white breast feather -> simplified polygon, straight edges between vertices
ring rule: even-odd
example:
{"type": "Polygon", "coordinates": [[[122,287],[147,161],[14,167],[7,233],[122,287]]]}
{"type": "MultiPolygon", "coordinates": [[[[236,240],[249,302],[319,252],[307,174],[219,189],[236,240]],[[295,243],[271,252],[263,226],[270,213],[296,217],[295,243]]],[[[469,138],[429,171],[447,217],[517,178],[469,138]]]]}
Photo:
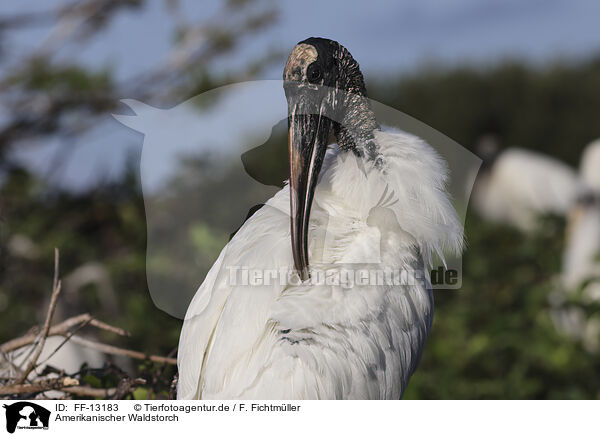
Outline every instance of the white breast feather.
{"type": "MultiPolygon", "coordinates": [[[[178,398],[347,399],[399,399],[419,360],[431,326],[433,303],[430,285],[381,286],[344,288],[340,286],[310,285],[231,286],[228,282],[230,265],[264,269],[293,268],[289,227],[289,189],[287,185],[248,220],[224,249],[189,306],[180,340],[178,360],[179,370],[178,398]]],[[[309,231],[309,257],[313,268],[323,264],[336,268],[360,258],[381,238],[386,244],[380,256],[381,267],[424,269],[423,259],[445,250],[460,251],[462,247],[462,228],[445,190],[448,169],[433,149],[416,137],[397,131],[375,132],[385,164],[383,172],[351,154],[332,149],[327,154],[316,191],[309,231]],[[391,197],[389,206],[396,218],[391,225],[385,218],[370,221],[370,213],[383,197],[391,197]],[[334,247],[323,250],[324,227],[334,247]]]]}

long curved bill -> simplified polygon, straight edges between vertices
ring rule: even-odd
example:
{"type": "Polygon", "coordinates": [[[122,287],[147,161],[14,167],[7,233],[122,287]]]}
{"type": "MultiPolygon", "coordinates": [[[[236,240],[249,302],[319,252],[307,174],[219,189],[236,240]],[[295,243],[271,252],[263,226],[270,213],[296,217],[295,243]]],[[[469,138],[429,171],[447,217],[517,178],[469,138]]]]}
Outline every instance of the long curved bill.
{"type": "Polygon", "coordinates": [[[315,189],[321,167],[327,147],[331,122],[328,118],[320,114],[298,114],[299,104],[291,106],[290,114],[288,120],[288,138],[290,165],[291,240],[294,261],[295,267],[302,282],[310,277],[309,270],[308,247],[308,233],[310,213],[315,189]]]}

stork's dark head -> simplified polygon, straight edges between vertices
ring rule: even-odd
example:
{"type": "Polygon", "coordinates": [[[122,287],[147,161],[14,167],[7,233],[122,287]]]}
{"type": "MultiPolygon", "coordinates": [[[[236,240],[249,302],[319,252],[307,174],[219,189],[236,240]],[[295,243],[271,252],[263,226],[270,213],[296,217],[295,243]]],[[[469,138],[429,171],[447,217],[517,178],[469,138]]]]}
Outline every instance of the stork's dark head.
{"type": "Polygon", "coordinates": [[[372,131],[379,128],[366,96],[365,83],[358,64],[346,49],[336,41],[320,38],[309,38],[297,44],[292,51],[286,63],[283,75],[285,92],[288,104],[288,134],[290,165],[291,239],[295,266],[301,279],[309,278],[308,265],[308,226],[315,187],[327,147],[330,131],[334,132],[340,149],[376,160],[378,155],[372,131]]]}
{"type": "Polygon", "coordinates": [[[296,82],[300,84],[314,84],[343,90],[355,94],[366,96],[366,91],[363,76],[357,63],[347,49],[337,42],[332,40],[312,37],[298,43],[291,52],[284,69],[283,78],[285,82],[296,82]]]}

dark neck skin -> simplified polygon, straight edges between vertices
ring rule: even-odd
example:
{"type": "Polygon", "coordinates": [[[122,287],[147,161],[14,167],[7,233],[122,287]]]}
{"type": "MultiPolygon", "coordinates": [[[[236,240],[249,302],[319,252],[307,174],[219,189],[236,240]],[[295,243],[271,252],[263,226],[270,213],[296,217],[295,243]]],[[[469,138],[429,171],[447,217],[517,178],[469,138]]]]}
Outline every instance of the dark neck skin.
{"type": "Polygon", "coordinates": [[[345,91],[340,105],[341,109],[340,118],[341,122],[333,122],[334,134],[341,149],[347,151],[351,151],[358,156],[374,162],[379,167],[384,163],[373,134],[375,130],[381,130],[366,94],[366,89],[363,77],[358,64],[346,49],[339,44],[334,53],[339,74],[339,78],[335,88],[345,91]]]}
{"type": "Polygon", "coordinates": [[[366,158],[369,161],[374,161],[378,166],[383,162],[374,136],[374,130],[380,130],[380,127],[376,120],[373,112],[367,99],[363,97],[353,94],[348,94],[348,99],[350,104],[344,105],[344,113],[342,117],[342,123],[334,123],[334,134],[341,149],[347,151],[351,151],[357,156],[366,158]]]}

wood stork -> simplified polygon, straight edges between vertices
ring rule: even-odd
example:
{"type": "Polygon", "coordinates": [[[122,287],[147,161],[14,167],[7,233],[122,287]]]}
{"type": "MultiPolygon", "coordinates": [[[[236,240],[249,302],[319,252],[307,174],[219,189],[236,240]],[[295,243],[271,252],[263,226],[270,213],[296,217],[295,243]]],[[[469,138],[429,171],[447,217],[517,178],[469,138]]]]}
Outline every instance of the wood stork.
{"type": "Polygon", "coordinates": [[[418,138],[398,131],[382,131],[368,102],[360,66],[343,46],[332,40],[311,37],[295,46],[284,67],[284,87],[288,104],[290,181],[244,224],[221,253],[188,308],[180,338],[178,357],[179,378],[177,395],[179,399],[399,399],[420,359],[432,324],[433,300],[427,265],[432,253],[462,250],[462,227],[446,193],[447,165],[431,147],[418,138]],[[315,283],[311,274],[324,265],[334,274],[367,258],[377,260],[377,268],[420,272],[422,279],[409,283],[374,285],[361,283],[346,287],[336,282],[315,283]],[[277,281],[251,286],[231,284],[231,267],[268,271],[296,271],[301,280],[277,281]],[[311,92],[324,89],[313,112],[303,113],[311,92]],[[330,131],[334,134],[338,144],[327,148],[330,131]],[[338,121],[322,115],[337,110],[338,121]],[[322,249],[326,239],[332,243],[329,250],[322,249]]]}
{"type": "Polygon", "coordinates": [[[517,148],[510,148],[498,153],[493,139],[486,135],[478,145],[478,152],[485,162],[474,186],[472,199],[475,209],[483,218],[515,227],[524,232],[534,230],[538,216],[545,214],[567,215],[576,195],[578,177],[576,171],[560,161],[533,151],[517,148]]]}
{"type": "MultiPolygon", "coordinates": [[[[572,289],[581,286],[585,280],[592,278],[600,278],[600,262],[598,258],[600,254],[600,139],[588,145],[582,155],[580,165],[580,181],[579,194],[569,216],[567,230],[566,245],[563,263],[563,276],[566,287],[572,289]]],[[[600,302],[600,283],[592,284],[588,290],[588,297],[600,302]]]]}
{"type": "MultiPolygon", "coordinates": [[[[569,215],[566,234],[566,243],[563,258],[562,283],[567,293],[582,289],[582,299],[584,303],[596,303],[600,301],[600,140],[596,140],[587,146],[582,155],[580,163],[580,182],[577,199],[569,215]]],[[[600,349],[600,317],[596,315],[588,316],[581,307],[571,307],[554,311],[553,318],[557,328],[573,338],[580,339],[588,350],[593,351],[600,349]]]]}

